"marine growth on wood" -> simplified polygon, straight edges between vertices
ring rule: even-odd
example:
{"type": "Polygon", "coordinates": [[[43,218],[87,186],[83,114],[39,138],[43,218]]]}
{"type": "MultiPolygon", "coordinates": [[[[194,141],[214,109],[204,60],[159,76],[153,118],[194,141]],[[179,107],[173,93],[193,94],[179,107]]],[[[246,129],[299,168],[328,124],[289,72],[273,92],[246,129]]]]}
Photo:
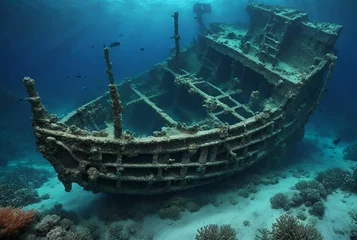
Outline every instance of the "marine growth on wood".
{"type": "Polygon", "coordinates": [[[28,77],[24,79],[33,113],[32,124],[38,149],[57,171],[59,180],[64,184],[66,191],[70,191],[74,182],[93,192],[109,192],[133,194],[155,194],[180,190],[211,183],[243,170],[257,161],[263,161],[281,156],[286,145],[296,141],[309,117],[318,104],[337,59],[333,52],[334,45],[342,29],[339,25],[309,21],[307,14],[293,9],[250,3],[246,9],[251,19],[250,27],[221,23],[213,23],[203,32],[199,33],[197,39],[179,53],[180,61],[176,62],[178,53],[136,77],[126,79],[115,86],[113,72],[120,71],[120,66],[112,66],[109,57],[109,48],[104,50],[111,90],[60,119],[46,110],[35,88],[34,81],[28,77]]]}

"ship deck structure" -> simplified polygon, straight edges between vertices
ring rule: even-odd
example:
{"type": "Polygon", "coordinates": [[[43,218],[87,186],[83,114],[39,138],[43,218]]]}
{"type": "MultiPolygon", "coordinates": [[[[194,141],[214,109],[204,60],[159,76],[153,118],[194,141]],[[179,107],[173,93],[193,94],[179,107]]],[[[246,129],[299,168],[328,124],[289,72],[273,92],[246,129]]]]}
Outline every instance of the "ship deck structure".
{"type": "Polygon", "coordinates": [[[76,183],[93,192],[109,192],[131,194],[155,194],[176,191],[212,183],[245,169],[258,161],[270,161],[283,155],[287,144],[291,144],[301,138],[305,124],[318,105],[329,80],[337,59],[334,53],[334,45],[342,29],[340,25],[310,21],[307,14],[297,10],[249,2],[246,9],[250,17],[249,28],[239,24],[213,23],[198,34],[198,38],[183,50],[179,47],[178,14],[173,15],[175,23],[175,53],[166,60],[157,64],[151,69],[137,76],[126,79],[116,86],[108,47],[104,51],[109,81],[109,91],[60,119],[46,110],[36,90],[34,80],[28,77],[24,79],[33,113],[32,123],[38,151],[53,165],[66,191],[71,191],[72,183],[76,183]]]}

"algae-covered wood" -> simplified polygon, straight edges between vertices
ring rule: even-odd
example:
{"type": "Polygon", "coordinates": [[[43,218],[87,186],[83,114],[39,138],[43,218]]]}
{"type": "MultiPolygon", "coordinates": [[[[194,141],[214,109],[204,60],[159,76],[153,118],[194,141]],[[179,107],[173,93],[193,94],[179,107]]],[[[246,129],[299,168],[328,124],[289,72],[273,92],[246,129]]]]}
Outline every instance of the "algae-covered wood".
{"type": "Polygon", "coordinates": [[[34,81],[29,78],[24,78],[33,112],[32,122],[37,141],[37,148],[56,170],[67,191],[69,191],[73,182],[95,192],[113,192],[133,194],[154,194],[185,189],[213,182],[242,170],[256,162],[277,158],[284,153],[285,145],[296,141],[294,135],[302,130],[307,120],[318,104],[337,59],[332,50],[342,28],[334,24],[310,22],[306,13],[286,8],[251,3],[246,7],[252,21],[249,28],[235,24],[214,23],[198,35],[197,39],[179,53],[156,65],[150,70],[135,77],[126,79],[117,86],[113,84],[115,68],[110,64],[109,49],[104,49],[111,91],[88,103],[61,119],[48,113],[35,90],[34,81]]]}

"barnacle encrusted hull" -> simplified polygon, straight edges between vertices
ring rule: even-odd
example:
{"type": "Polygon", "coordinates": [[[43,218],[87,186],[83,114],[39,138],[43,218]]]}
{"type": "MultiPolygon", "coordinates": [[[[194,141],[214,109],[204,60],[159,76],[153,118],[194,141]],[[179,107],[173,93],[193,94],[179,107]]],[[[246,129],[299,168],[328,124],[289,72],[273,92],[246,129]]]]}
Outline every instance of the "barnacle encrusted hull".
{"type": "Polygon", "coordinates": [[[180,52],[180,56],[173,56],[144,73],[131,79],[126,79],[115,88],[108,49],[106,50],[107,72],[111,80],[110,91],[59,120],[55,115],[50,115],[43,106],[34,86],[34,81],[29,78],[24,78],[33,112],[32,122],[38,149],[54,167],[66,190],[70,191],[72,183],[77,183],[86,189],[96,192],[112,192],[134,194],[153,194],[180,190],[214,182],[246,168],[256,162],[279,157],[284,151],[286,143],[294,142],[294,136],[302,130],[307,120],[318,104],[337,58],[333,53],[333,47],[342,27],[334,24],[310,22],[306,14],[295,10],[252,3],[246,7],[252,21],[248,29],[243,26],[218,23],[211,24],[190,46],[180,52]]]}

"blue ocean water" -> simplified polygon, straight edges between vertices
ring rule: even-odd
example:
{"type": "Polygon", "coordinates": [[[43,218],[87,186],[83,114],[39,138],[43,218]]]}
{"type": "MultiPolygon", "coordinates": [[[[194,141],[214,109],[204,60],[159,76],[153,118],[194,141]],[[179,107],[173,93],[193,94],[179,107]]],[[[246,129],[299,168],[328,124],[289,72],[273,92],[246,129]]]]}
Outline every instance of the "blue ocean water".
{"type": "MultiPolygon", "coordinates": [[[[121,83],[125,78],[135,76],[150,69],[156,64],[167,59],[175,46],[173,38],[174,24],[171,15],[179,11],[179,27],[181,48],[187,47],[198,35],[198,27],[192,8],[197,1],[185,0],[37,0],[3,0],[0,4],[1,25],[0,106],[0,169],[2,173],[0,191],[0,207],[34,209],[43,214],[21,231],[21,235],[1,235],[4,224],[1,217],[10,213],[0,210],[0,217],[0,239],[74,239],[74,234],[80,235],[77,239],[195,239],[198,229],[209,224],[229,224],[236,232],[239,239],[253,239],[260,228],[269,228],[278,217],[287,212],[294,216],[305,215],[308,219],[299,218],[303,223],[313,224],[325,239],[355,239],[353,220],[357,220],[354,210],[357,199],[356,192],[338,188],[323,199],[325,214],[316,218],[310,217],[309,206],[299,210],[283,209],[270,209],[270,198],[280,192],[286,192],[300,180],[312,180],[318,172],[333,168],[341,168],[330,175],[346,176],[343,170],[353,175],[356,158],[344,155],[344,150],[357,140],[357,120],[355,55],[357,51],[356,42],[357,2],[349,0],[339,2],[332,0],[265,0],[260,2],[292,8],[308,13],[309,19],[343,25],[343,30],[335,46],[338,58],[331,80],[321,102],[305,128],[305,137],[295,146],[291,146],[284,164],[265,169],[270,173],[257,186],[253,184],[257,172],[247,173],[243,180],[239,177],[224,182],[195,190],[172,195],[141,197],[101,194],[93,194],[76,185],[70,193],[65,192],[51,164],[36,151],[36,142],[30,120],[32,114],[26,90],[22,81],[26,75],[36,80],[36,87],[47,110],[61,117],[104,93],[108,88],[108,79],[102,47],[120,41],[120,46],[109,48],[116,83],[121,83]],[[43,228],[45,215],[52,216],[53,227],[43,228]]],[[[212,12],[203,16],[204,23],[221,22],[250,24],[245,8],[249,1],[237,0],[208,0],[203,2],[211,5],[212,12]]]]}

